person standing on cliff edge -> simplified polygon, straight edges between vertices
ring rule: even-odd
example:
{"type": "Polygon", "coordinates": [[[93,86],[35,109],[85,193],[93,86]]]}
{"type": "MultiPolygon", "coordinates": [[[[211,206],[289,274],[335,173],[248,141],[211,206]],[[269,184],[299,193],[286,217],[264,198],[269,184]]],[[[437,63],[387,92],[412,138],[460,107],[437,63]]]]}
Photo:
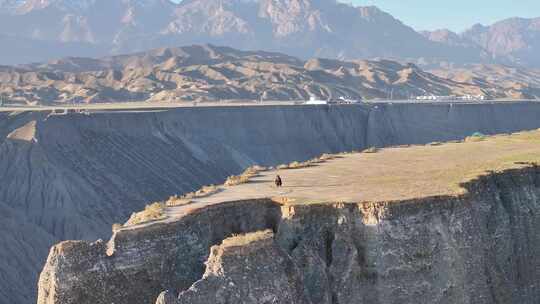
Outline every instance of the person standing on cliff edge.
{"type": "Polygon", "coordinates": [[[280,176],[278,174],[275,179],[275,184],[277,188],[278,186],[278,188],[282,186],[282,180],[280,176]]]}

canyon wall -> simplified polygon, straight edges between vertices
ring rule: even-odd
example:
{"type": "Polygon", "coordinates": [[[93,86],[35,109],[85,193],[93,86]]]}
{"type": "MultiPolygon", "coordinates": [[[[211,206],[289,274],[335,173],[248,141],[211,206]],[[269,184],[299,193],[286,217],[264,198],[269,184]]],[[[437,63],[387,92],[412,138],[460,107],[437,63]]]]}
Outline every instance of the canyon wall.
{"type": "Polygon", "coordinates": [[[460,139],[477,131],[488,134],[540,128],[540,104],[532,102],[519,103],[466,105],[390,104],[327,106],[211,107],[187,108],[163,111],[127,112],[109,112],[55,116],[37,112],[0,113],[0,207],[1,211],[0,248],[0,303],[31,303],[35,301],[37,276],[45,260],[50,246],[62,240],[75,239],[93,240],[110,236],[112,223],[125,221],[132,212],[142,209],[148,202],[165,199],[171,195],[191,191],[205,184],[220,183],[229,175],[238,173],[252,164],[271,165],[306,159],[328,152],[338,152],[369,147],[405,144],[420,144],[436,141],[460,139]]]}
{"type": "Polygon", "coordinates": [[[458,197],[435,197],[388,203],[336,203],[294,206],[277,204],[268,199],[234,202],[203,208],[173,222],[126,228],[115,233],[109,243],[99,242],[67,241],[53,247],[40,279],[38,304],[68,303],[155,303],[171,304],[184,303],[369,303],[506,303],[535,304],[540,296],[540,259],[537,254],[540,249],[540,236],[536,233],[540,227],[540,171],[537,166],[523,169],[514,169],[481,177],[464,185],[468,193],[458,197]],[[240,234],[266,230],[274,231],[274,236],[264,232],[258,244],[237,239],[240,234]]]}

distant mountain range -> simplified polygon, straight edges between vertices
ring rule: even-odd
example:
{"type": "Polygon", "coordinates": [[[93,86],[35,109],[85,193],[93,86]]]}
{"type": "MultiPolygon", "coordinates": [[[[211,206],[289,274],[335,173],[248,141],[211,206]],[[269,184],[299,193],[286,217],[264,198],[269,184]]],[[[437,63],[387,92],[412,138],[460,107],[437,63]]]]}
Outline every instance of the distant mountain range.
{"type": "Polygon", "coordinates": [[[6,103],[29,104],[79,103],[145,101],[154,102],[186,101],[249,100],[305,100],[311,96],[327,99],[336,99],[342,96],[357,99],[395,98],[400,99],[423,95],[481,95],[491,98],[540,98],[540,71],[513,68],[497,65],[481,65],[463,69],[425,71],[413,64],[404,64],[388,60],[358,60],[344,61],[333,59],[314,59],[304,60],[278,53],[258,51],[242,51],[230,48],[210,45],[194,45],[180,48],[162,48],[140,53],[96,59],[84,58],[68,58],[51,61],[47,63],[0,67],[0,96],[6,103]]]}
{"type": "Polygon", "coordinates": [[[432,41],[441,43],[450,46],[473,48],[484,58],[494,62],[534,67],[540,67],[540,56],[538,55],[540,51],[540,18],[529,19],[521,18],[511,18],[496,23],[490,26],[485,26],[478,24],[460,34],[454,33],[448,30],[439,30],[431,32],[421,32],[424,36],[432,41]]]}
{"type": "Polygon", "coordinates": [[[459,35],[445,30],[420,33],[391,16],[375,7],[357,7],[330,0],[185,0],[178,4],[165,0],[0,0],[0,64],[10,64],[36,62],[69,56],[95,57],[142,51],[154,48],[208,43],[233,47],[238,49],[276,51],[305,59],[315,57],[338,59],[367,59],[382,58],[407,61],[426,66],[443,66],[484,63],[497,63],[540,67],[540,61],[540,19],[508,19],[490,26],[477,25],[459,35]]]}

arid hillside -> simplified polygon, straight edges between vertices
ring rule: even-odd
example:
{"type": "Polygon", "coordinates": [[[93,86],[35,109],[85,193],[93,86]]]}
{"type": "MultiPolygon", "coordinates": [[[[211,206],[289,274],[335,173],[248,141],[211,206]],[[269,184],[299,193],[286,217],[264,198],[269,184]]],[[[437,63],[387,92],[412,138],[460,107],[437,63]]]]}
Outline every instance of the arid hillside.
{"type": "Polygon", "coordinates": [[[148,52],[97,59],[83,58],[66,58],[45,63],[11,67],[0,67],[0,94],[5,103],[26,104],[87,103],[142,101],[212,101],[232,99],[255,100],[306,100],[311,95],[326,99],[334,99],[342,96],[357,99],[368,99],[387,98],[402,99],[422,95],[481,95],[491,98],[535,98],[539,96],[538,81],[526,75],[527,71],[521,70],[506,77],[520,80],[531,79],[520,87],[510,82],[492,82],[480,70],[475,76],[475,81],[457,78],[449,79],[426,72],[414,65],[385,60],[373,61],[364,60],[344,61],[325,59],[311,59],[306,61],[282,54],[261,51],[251,52],[210,45],[195,45],[186,47],[157,49],[148,52]]]}
{"type": "Polygon", "coordinates": [[[540,96],[540,69],[528,69],[503,65],[469,65],[462,68],[438,69],[430,70],[430,72],[440,77],[450,79],[457,82],[490,87],[505,91],[505,95],[511,98],[527,98],[540,96]]]}

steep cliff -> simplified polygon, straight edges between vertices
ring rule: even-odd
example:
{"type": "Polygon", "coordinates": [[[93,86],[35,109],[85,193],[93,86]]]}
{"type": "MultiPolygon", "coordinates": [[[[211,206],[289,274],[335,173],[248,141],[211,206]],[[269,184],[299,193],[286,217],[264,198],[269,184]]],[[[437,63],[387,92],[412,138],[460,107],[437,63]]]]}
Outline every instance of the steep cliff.
{"type": "MultiPolygon", "coordinates": [[[[509,103],[511,104],[443,105],[381,104],[377,105],[316,107],[308,106],[233,107],[217,108],[190,108],[151,112],[115,112],[50,116],[45,113],[0,113],[0,207],[6,220],[2,220],[0,256],[5,257],[0,262],[0,303],[30,303],[36,298],[35,282],[51,245],[66,239],[92,240],[110,237],[110,224],[125,221],[131,212],[140,210],[148,202],[162,200],[172,195],[191,191],[203,185],[223,182],[226,177],[254,164],[273,165],[311,158],[327,152],[338,152],[377,146],[423,143],[459,139],[478,131],[487,134],[539,128],[540,105],[536,103],[509,103]]],[[[198,258],[205,259],[208,248],[198,258]]]]}
{"type": "Polygon", "coordinates": [[[118,231],[107,244],[101,241],[94,243],[68,241],[53,247],[41,277],[38,303],[153,303],[159,296],[158,303],[208,303],[217,298],[223,303],[341,303],[536,303],[540,295],[540,260],[537,256],[540,244],[540,238],[536,232],[540,227],[540,170],[535,166],[485,175],[462,186],[468,190],[465,195],[433,197],[397,202],[363,203],[338,203],[299,205],[280,204],[269,199],[231,202],[197,210],[176,221],[131,227],[118,231]],[[254,232],[267,229],[276,233],[265,232],[227,238],[234,235],[254,232]],[[269,278],[260,276],[270,271],[274,275],[269,278]]]}
{"type": "MultiPolygon", "coordinates": [[[[212,247],[210,255],[206,264],[206,271],[201,280],[197,281],[194,285],[179,296],[179,302],[188,304],[205,303],[217,303],[225,301],[233,303],[241,303],[247,300],[254,301],[276,303],[309,303],[302,285],[302,277],[291,257],[277,243],[273,238],[273,233],[269,230],[256,232],[240,236],[234,236],[223,241],[222,245],[212,247]],[[269,294],[268,290],[275,291],[269,294]]],[[[168,299],[163,297],[165,302],[175,303],[175,300],[168,299]]],[[[169,290],[164,295],[171,294],[169,290]]]]}

